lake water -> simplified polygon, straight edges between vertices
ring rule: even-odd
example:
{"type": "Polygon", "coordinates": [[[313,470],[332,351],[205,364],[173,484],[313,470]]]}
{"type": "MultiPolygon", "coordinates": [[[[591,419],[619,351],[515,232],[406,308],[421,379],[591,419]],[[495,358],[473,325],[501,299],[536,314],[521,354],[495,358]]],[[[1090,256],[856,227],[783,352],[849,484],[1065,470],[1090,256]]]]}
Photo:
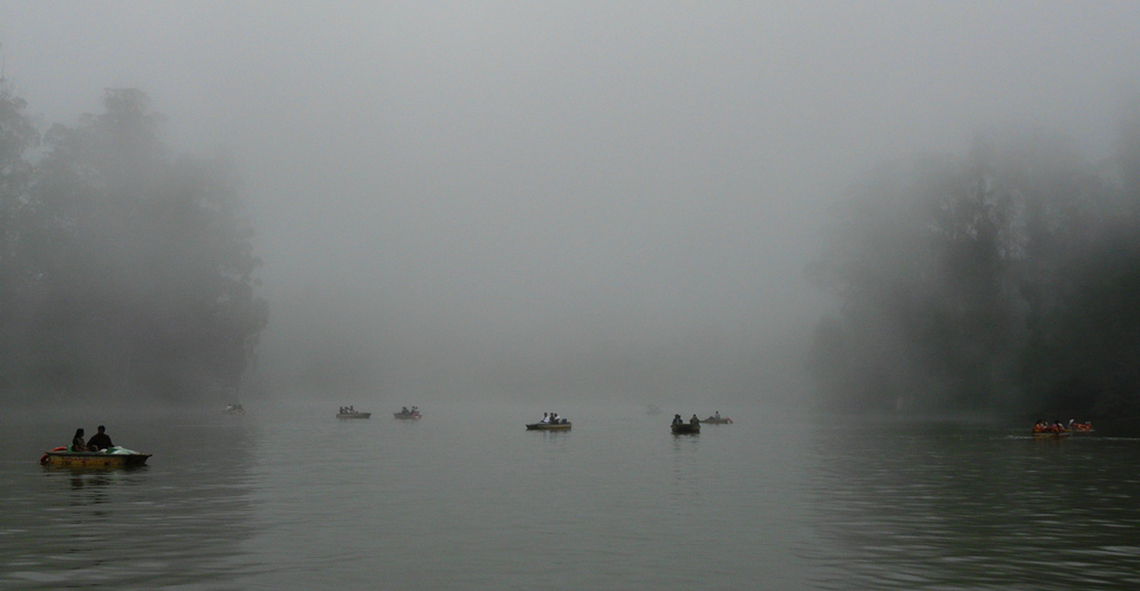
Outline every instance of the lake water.
{"type": "Polygon", "coordinates": [[[582,405],[557,409],[574,422],[570,432],[526,432],[523,427],[549,408],[425,408],[421,421],[396,421],[388,408],[360,408],[374,413],[370,420],[336,420],[335,406],[275,408],[249,403],[244,417],[219,412],[85,419],[7,414],[0,422],[4,435],[0,464],[0,589],[389,589],[412,590],[586,589],[657,589],[675,585],[709,589],[936,589],[1139,588],[1140,575],[1140,440],[1100,432],[1059,441],[1033,441],[1021,426],[960,423],[884,422],[843,428],[822,420],[777,415],[762,408],[720,409],[736,423],[706,426],[698,436],[674,436],[667,427],[673,412],[707,414],[710,409],[669,408],[650,416],[644,406],[582,405]],[[77,426],[91,432],[100,421],[118,445],[154,454],[146,468],[129,471],[45,469],[36,462],[44,450],[66,443],[77,426]]]}

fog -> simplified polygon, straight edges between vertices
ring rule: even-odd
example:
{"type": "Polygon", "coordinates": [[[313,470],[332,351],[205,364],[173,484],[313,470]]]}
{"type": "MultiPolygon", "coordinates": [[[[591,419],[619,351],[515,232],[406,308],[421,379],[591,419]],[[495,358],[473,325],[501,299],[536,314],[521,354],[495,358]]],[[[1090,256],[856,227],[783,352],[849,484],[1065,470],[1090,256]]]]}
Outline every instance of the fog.
{"type": "Polygon", "coordinates": [[[600,3],[165,3],[117,2],[33,3],[0,1],[0,39],[5,77],[46,124],[97,110],[104,88],[139,88],[166,117],[166,139],[177,151],[230,154],[242,175],[242,198],[256,231],[262,294],[271,305],[249,390],[268,396],[291,394],[353,400],[423,401],[501,393],[537,398],[562,394],[640,399],[775,400],[799,391],[802,351],[819,316],[833,304],[806,282],[804,268],[822,249],[822,217],[842,191],[883,160],[923,152],[963,152],[977,133],[1006,126],[1041,127],[1067,136],[1094,159],[1108,155],[1122,99],[1138,81],[1140,6],[1130,2],[600,3]]]}

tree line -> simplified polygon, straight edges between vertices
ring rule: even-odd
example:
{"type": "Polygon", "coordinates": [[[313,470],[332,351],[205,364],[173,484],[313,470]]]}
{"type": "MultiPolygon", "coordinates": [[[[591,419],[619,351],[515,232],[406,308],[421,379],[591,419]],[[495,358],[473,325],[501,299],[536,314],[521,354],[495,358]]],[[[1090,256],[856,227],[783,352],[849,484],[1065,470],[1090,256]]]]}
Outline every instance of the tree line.
{"type": "Polygon", "coordinates": [[[1004,138],[979,138],[966,155],[931,155],[884,164],[847,192],[828,223],[824,254],[810,266],[810,274],[837,299],[839,310],[819,321],[809,360],[824,406],[836,410],[991,411],[1008,414],[1035,413],[1097,417],[1140,415],[1140,108],[1135,105],[1122,119],[1112,157],[1093,163],[1064,138],[1039,132],[1004,138]]]}
{"type": "Polygon", "coordinates": [[[0,82],[0,399],[34,399],[50,394],[89,398],[141,394],[178,401],[220,391],[231,393],[253,359],[257,336],[267,323],[268,303],[254,293],[260,260],[253,254],[251,222],[242,215],[234,167],[225,159],[174,154],[159,134],[164,118],[152,110],[148,97],[137,89],[107,89],[100,113],[83,115],[75,125],[54,124],[44,132],[9,85],[0,82]]]}

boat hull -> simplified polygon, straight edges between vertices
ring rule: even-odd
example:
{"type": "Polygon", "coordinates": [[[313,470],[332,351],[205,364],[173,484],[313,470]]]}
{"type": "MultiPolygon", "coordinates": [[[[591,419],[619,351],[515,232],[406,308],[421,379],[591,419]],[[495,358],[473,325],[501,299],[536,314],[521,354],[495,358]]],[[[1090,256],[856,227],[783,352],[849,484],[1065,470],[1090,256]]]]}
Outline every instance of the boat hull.
{"type": "Polygon", "coordinates": [[[572,425],[572,424],[568,422],[564,424],[537,423],[531,424],[526,424],[526,430],[570,430],[572,425]]]}
{"type": "Polygon", "coordinates": [[[1057,439],[1071,436],[1071,433],[1066,431],[1067,432],[1033,432],[1032,435],[1035,439],[1048,439],[1050,438],[1057,439]]]}
{"type": "Polygon", "coordinates": [[[340,413],[336,415],[336,418],[341,419],[369,419],[372,413],[362,412],[358,412],[356,413],[340,413]]]}
{"type": "Polygon", "coordinates": [[[733,421],[729,418],[725,418],[717,419],[714,417],[710,417],[699,422],[709,424],[732,424],[733,421]]]}
{"type": "Polygon", "coordinates": [[[396,419],[407,420],[417,420],[423,417],[420,413],[400,413],[396,412],[398,413],[393,413],[396,419]]]}
{"type": "Polygon", "coordinates": [[[698,424],[683,423],[681,424],[671,425],[672,432],[675,434],[698,434],[700,431],[700,425],[698,424]]]}
{"type": "Polygon", "coordinates": [[[123,468],[143,466],[151,455],[138,453],[126,454],[112,454],[96,452],[46,452],[41,461],[41,465],[50,466],[76,467],[83,468],[123,468]]]}

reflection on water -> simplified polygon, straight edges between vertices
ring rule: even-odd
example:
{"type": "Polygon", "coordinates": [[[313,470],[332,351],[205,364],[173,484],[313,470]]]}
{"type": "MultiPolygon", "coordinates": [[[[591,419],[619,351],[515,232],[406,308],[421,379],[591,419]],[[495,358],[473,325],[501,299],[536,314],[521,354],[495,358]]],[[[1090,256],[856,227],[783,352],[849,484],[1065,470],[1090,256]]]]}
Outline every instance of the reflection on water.
{"type": "MultiPolygon", "coordinates": [[[[0,494],[6,502],[0,522],[0,589],[114,588],[119,589],[157,589],[219,580],[233,567],[242,539],[249,537],[248,477],[251,451],[247,426],[219,421],[213,424],[118,425],[117,438],[145,443],[149,452],[153,448],[155,465],[129,469],[50,467],[35,465],[35,453],[19,457],[4,456],[0,471],[0,494]],[[176,442],[208,439],[224,445],[228,453],[195,459],[169,447],[176,442]]],[[[40,431],[33,428],[20,435],[34,442],[40,431]]]]}
{"type": "Polygon", "coordinates": [[[810,488],[814,499],[812,521],[821,543],[810,550],[807,557],[823,567],[815,585],[825,589],[964,589],[1029,588],[1043,580],[1062,588],[1134,588],[1140,581],[1140,541],[1135,536],[1140,519],[1137,441],[1090,437],[1043,441],[991,426],[971,427],[928,424],[886,424],[877,429],[828,429],[818,431],[810,488]]]}
{"type": "Polygon", "coordinates": [[[420,422],[398,421],[378,412],[372,420],[336,421],[326,410],[176,418],[115,425],[115,438],[154,455],[146,467],[134,470],[42,469],[35,460],[54,443],[40,434],[73,432],[75,425],[9,425],[4,432],[16,438],[0,455],[0,588],[229,589],[359,588],[422,589],[635,589],[685,586],[706,589],[1028,589],[1045,579],[1062,588],[1135,588],[1140,582],[1140,546],[1133,535],[1140,523],[1140,441],[1097,435],[1042,442],[998,426],[887,422],[868,428],[846,428],[734,409],[735,425],[706,425],[699,435],[672,435],[667,414],[649,415],[641,404],[622,409],[601,405],[573,408],[573,431],[525,431],[536,409],[435,409],[420,422]]]}

